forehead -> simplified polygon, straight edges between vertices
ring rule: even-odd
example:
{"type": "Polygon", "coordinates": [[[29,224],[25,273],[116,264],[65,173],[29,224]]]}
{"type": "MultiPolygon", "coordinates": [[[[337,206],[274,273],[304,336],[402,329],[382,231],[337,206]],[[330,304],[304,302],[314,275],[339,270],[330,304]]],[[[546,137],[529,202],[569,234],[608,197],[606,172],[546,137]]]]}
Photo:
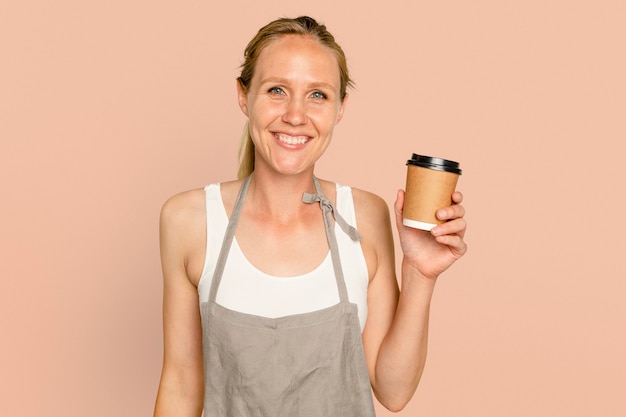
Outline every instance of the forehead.
{"type": "Polygon", "coordinates": [[[338,60],[333,50],[311,37],[304,35],[284,35],[266,45],[259,55],[255,70],[255,78],[263,79],[273,77],[292,78],[296,79],[309,78],[317,78],[322,81],[338,86],[340,82],[340,73],[338,60]]]}

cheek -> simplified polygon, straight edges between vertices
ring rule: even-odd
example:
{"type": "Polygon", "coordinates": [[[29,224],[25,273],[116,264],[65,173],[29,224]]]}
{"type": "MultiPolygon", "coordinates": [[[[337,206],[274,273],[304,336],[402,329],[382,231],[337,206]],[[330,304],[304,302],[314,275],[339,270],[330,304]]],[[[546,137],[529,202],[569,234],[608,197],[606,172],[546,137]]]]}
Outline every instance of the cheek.
{"type": "Polygon", "coordinates": [[[309,113],[309,118],[314,121],[318,128],[327,131],[332,131],[334,127],[338,122],[340,120],[341,114],[334,109],[326,109],[322,110],[318,109],[318,111],[309,113]]]}
{"type": "Polygon", "coordinates": [[[281,113],[280,106],[262,101],[258,102],[249,103],[248,106],[249,112],[248,116],[251,120],[253,119],[260,122],[268,122],[275,119],[280,116],[281,113]]]}

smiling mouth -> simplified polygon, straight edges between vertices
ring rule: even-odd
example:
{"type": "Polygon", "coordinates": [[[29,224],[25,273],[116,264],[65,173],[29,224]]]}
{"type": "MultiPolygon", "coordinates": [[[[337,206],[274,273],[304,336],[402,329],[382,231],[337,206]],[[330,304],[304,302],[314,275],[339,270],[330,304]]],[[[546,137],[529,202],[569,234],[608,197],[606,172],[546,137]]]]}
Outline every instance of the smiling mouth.
{"type": "Polygon", "coordinates": [[[304,144],[309,141],[310,138],[307,136],[292,136],[281,134],[275,133],[274,136],[281,142],[290,145],[299,145],[304,144]]]}

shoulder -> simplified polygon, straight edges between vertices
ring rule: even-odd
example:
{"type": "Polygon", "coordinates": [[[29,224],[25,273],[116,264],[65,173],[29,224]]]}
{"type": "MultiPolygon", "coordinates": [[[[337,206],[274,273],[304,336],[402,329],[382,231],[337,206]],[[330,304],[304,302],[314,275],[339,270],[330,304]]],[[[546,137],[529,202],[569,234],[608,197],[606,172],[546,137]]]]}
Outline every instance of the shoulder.
{"type": "Polygon", "coordinates": [[[364,222],[379,224],[382,222],[386,224],[389,220],[389,208],[385,200],[379,196],[371,192],[352,187],[352,192],[356,214],[360,224],[364,222]]]}
{"type": "Polygon", "coordinates": [[[204,213],[205,207],[205,194],[204,190],[199,188],[179,193],[166,200],[162,207],[160,216],[162,225],[182,225],[187,222],[192,220],[197,216],[204,213]]]}
{"type": "Polygon", "coordinates": [[[335,196],[336,191],[345,192],[351,192],[355,206],[362,206],[366,207],[372,205],[375,207],[368,207],[376,211],[383,210],[383,214],[387,207],[386,202],[379,196],[371,192],[350,186],[345,184],[323,179],[318,179],[325,195],[330,198],[335,196]]]}
{"type": "Polygon", "coordinates": [[[203,189],[195,189],[177,194],[169,198],[162,206],[159,226],[161,258],[165,277],[185,276],[196,285],[199,278],[206,236],[205,193],[203,189]]]}
{"type": "Polygon", "coordinates": [[[184,244],[192,233],[198,233],[202,225],[206,224],[205,213],[205,194],[203,189],[194,189],[177,194],[166,200],[161,209],[159,226],[162,241],[170,242],[175,245],[180,245],[184,244]]]}
{"type": "Polygon", "coordinates": [[[354,187],[325,180],[319,180],[324,192],[331,200],[335,200],[335,190],[345,193],[349,191],[351,193],[356,215],[359,225],[359,229],[369,223],[374,223],[387,222],[389,218],[389,208],[384,199],[374,193],[354,187]]]}

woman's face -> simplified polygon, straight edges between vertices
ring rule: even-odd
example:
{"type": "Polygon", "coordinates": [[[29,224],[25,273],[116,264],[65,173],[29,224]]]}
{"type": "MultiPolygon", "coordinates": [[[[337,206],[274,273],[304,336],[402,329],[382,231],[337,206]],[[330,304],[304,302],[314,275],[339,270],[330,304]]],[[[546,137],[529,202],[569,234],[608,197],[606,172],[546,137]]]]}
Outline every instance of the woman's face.
{"type": "Polygon", "coordinates": [[[341,120],[346,100],[340,100],[340,75],[337,59],[331,50],[308,36],[296,35],[284,35],[268,44],[259,55],[249,89],[245,92],[239,85],[238,92],[239,105],[249,119],[250,133],[256,149],[255,169],[268,168],[284,174],[297,174],[311,169],[330,143],[334,126],[341,120]]]}

